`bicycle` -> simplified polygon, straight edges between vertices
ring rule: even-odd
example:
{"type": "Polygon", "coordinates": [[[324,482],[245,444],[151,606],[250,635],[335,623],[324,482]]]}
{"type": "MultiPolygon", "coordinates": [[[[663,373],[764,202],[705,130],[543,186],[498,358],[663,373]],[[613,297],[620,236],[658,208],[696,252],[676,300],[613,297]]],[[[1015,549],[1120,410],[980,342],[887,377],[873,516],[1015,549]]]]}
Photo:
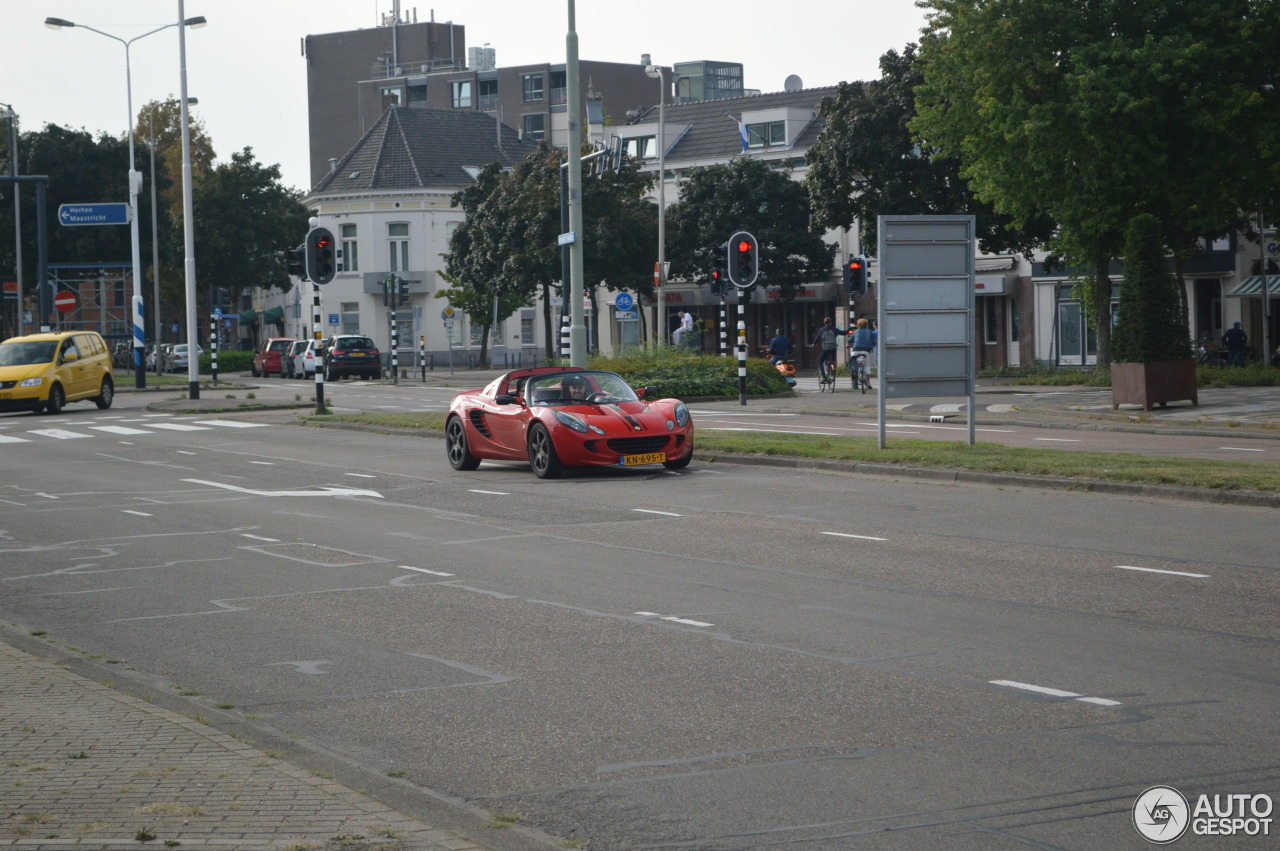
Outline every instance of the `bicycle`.
{"type": "Polygon", "coordinates": [[[852,386],[864,394],[871,389],[870,375],[867,366],[868,351],[854,351],[851,356],[850,362],[852,386]]]}
{"type": "Polygon", "coordinates": [[[822,360],[819,366],[819,390],[822,392],[829,390],[834,393],[835,389],[835,365],[834,358],[830,359],[822,360]]]}

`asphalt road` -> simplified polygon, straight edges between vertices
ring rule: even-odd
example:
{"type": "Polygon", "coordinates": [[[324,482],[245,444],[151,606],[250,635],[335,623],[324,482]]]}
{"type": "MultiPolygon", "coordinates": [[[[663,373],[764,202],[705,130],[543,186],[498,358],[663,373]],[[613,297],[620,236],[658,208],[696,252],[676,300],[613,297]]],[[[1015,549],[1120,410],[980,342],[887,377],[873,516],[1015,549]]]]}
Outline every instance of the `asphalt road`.
{"type": "MultiPolygon", "coordinates": [[[[523,464],[488,464],[462,475],[447,468],[441,440],[297,428],[270,416],[156,416],[125,400],[109,412],[74,406],[60,417],[1,417],[0,618],[101,662],[103,677],[184,693],[203,716],[237,722],[330,759],[338,778],[400,774],[417,787],[478,804],[584,848],[1117,848],[1146,846],[1130,822],[1134,798],[1150,785],[1171,784],[1185,793],[1280,793],[1278,578],[1273,510],[696,463],[681,473],[647,470],[575,473],[559,481],[537,481],[523,464]]],[[[1194,838],[1194,847],[1270,847],[1267,840],[1194,838]]],[[[334,389],[337,404],[367,390],[353,385],[334,389]]]]}

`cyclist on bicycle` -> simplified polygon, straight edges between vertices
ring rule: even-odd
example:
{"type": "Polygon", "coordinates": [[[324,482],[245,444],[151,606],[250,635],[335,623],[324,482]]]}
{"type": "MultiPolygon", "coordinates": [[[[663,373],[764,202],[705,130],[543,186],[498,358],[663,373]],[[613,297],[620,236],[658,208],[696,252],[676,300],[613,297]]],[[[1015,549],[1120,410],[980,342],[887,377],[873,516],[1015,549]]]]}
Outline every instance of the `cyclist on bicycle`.
{"type": "Polygon", "coordinates": [[[834,325],[833,319],[829,316],[824,318],[823,324],[816,333],[810,345],[820,346],[821,352],[817,366],[820,383],[825,383],[824,365],[830,362],[834,374],[839,339],[844,336],[844,331],[834,325]]]}
{"type": "Polygon", "coordinates": [[[866,318],[859,318],[849,337],[849,365],[854,389],[858,389],[859,379],[859,372],[858,359],[862,359],[861,370],[867,370],[870,356],[875,346],[874,334],[866,318]]]}

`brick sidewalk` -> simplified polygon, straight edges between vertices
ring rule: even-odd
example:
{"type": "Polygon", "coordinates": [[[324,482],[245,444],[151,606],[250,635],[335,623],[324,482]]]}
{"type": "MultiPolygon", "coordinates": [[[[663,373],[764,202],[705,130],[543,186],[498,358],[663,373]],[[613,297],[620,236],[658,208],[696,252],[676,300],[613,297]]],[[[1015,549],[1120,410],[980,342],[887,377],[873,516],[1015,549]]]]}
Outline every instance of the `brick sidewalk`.
{"type": "Polygon", "coordinates": [[[426,851],[484,851],[478,845],[414,819],[343,786],[276,759],[206,725],[99,684],[0,642],[0,820],[0,847],[47,850],[181,847],[185,849],[284,849],[307,851],[326,849],[422,849],[426,851]]]}

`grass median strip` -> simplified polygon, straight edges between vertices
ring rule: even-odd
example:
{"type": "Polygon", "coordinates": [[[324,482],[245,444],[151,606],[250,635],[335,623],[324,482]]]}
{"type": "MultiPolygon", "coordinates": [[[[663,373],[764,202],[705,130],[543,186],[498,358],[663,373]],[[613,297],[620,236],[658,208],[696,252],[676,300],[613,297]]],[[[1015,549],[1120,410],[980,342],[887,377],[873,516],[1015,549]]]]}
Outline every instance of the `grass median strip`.
{"type": "MultiPolygon", "coordinates": [[[[1205,460],[1165,456],[1016,448],[990,443],[966,444],[899,438],[879,450],[876,438],[756,432],[715,433],[701,432],[696,437],[697,454],[706,457],[721,453],[828,459],[883,464],[1149,484],[1164,484],[1220,490],[1280,491],[1280,466],[1252,461],[1205,460]]],[[[383,429],[443,433],[444,413],[368,413],[319,417],[309,416],[302,419],[320,424],[348,423],[383,429]]]]}

